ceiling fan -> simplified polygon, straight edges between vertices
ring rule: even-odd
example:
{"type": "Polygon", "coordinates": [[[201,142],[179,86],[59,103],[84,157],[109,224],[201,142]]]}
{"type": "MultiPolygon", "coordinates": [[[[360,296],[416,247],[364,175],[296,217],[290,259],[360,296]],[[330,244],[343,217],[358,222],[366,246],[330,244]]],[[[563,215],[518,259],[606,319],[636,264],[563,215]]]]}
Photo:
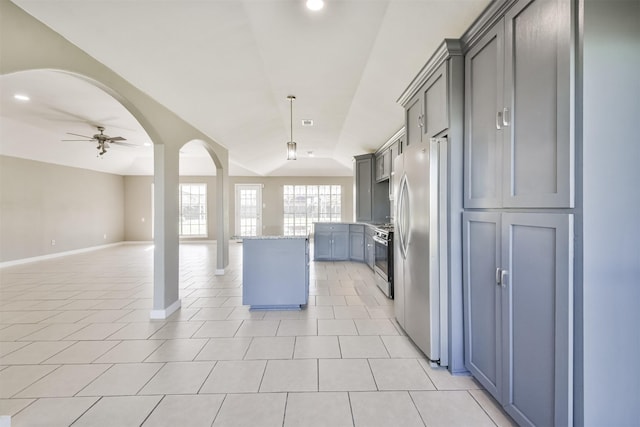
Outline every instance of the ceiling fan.
{"type": "Polygon", "coordinates": [[[104,155],[110,146],[110,144],[114,144],[123,146],[136,147],[136,145],[134,144],[123,142],[127,140],[121,136],[111,137],[103,133],[105,129],[103,126],[97,126],[97,129],[100,133],[89,136],[83,135],[67,132],[67,134],[81,137],[86,139],[78,140],[61,140],[64,141],[93,141],[97,142],[98,157],[104,155]]]}

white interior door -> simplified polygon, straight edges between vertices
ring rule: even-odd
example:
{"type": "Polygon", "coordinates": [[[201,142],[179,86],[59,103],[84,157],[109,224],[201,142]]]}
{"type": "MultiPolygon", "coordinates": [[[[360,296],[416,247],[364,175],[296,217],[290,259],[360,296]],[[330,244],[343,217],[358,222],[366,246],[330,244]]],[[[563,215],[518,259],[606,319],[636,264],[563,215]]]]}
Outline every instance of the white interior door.
{"type": "Polygon", "coordinates": [[[261,194],[262,184],[235,184],[235,235],[241,237],[260,236],[262,233],[262,198],[261,194]]]}

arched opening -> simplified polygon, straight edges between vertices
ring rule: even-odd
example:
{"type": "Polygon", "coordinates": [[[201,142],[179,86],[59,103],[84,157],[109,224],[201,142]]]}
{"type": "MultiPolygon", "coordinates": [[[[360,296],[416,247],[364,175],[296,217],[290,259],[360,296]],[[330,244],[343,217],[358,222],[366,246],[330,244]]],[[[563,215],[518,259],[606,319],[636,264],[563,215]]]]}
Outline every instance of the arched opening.
{"type": "MultiPolygon", "coordinates": [[[[172,146],[162,143],[175,137],[164,132],[162,139],[141,113],[121,96],[93,79],[70,72],[50,69],[16,71],[0,76],[3,85],[2,146],[0,155],[23,162],[38,162],[78,170],[88,170],[106,176],[120,176],[121,185],[104,178],[68,177],[64,188],[73,190],[58,194],[47,187],[32,188],[22,193],[41,194],[44,200],[37,200],[38,207],[53,205],[59,210],[39,210],[38,215],[46,215],[46,220],[38,220],[18,211],[4,217],[2,247],[13,250],[3,250],[1,262],[55,254],[129,240],[154,240],[154,281],[152,318],[166,318],[180,306],[177,290],[178,252],[178,236],[172,236],[177,218],[166,217],[172,210],[170,190],[177,181],[178,165],[178,143],[172,146]],[[147,181],[155,182],[153,190],[144,191],[139,198],[129,195],[129,183],[136,176],[147,176],[147,181]],[[93,136],[101,132],[114,138],[101,148],[93,136]],[[27,101],[11,99],[13,94],[27,93],[31,99],[27,101]],[[142,200],[148,200],[136,208],[125,204],[125,200],[142,200]],[[158,207],[154,214],[151,210],[154,203],[158,207]],[[25,219],[29,224],[15,222],[25,219]],[[86,202],[78,206],[78,199],[86,202]]],[[[217,274],[223,274],[228,258],[225,173],[226,157],[220,159],[219,147],[214,143],[200,138],[191,143],[199,146],[213,176],[221,176],[219,182],[214,184],[216,195],[212,200],[210,238],[218,240],[215,259],[211,261],[217,274]]],[[[23,167],[3,158],[6,170],[23,167]]],[[[55,182],[44,175],[37,182],[46,183],[55,182]]],[[[32,166],[36,170],[46,175],[46,170],[32,166]]]]}
{"type": "Polygon", "coordinates": [[[3,94],[1,101],[0,153],[3,157],[3,170],[13,175],[4,177],[3,196],[6,204],[16,207],[13,213],[3,212],[1,262],[51,255],[130,240],[149,240],[151,235],[151,215],[144,214],[142,222],[126,218],[126,176],[142,174],[153,175],[153,154],[152,141],[143,127],[128,109],[96,82],[73,73],[47,69],[37,69],[0,75],[3,94]],[[111,137],[101,145],[94,135],[105,135],[111,137]],[[36,207],[40,221],[33,217],[36,207]]]}
{"type": "MultiPolygon", "coordinates": [[[[178,181],[178,149],[186,140],[199,139],[207,142],[208,150],[214,154],[218,175],[225,178],[218,181],[221,202],[218,209],[222,210],[218,220],[218,227],[225,239],[218,240],[217,269],[223,272],[226,262],[228,220],[224,212],[229,204],[225,186],[228,173],[228,154],[227,150],[111,70],[9,2],[2,2],[0,18],[4,34],[0,41],[3,59],[0,63],[0,76],[31,70],[59,70],[85,80],[94,86],[100,88],[122,104],[144,129],[153,142],[154,200],[155,204],[154,219],[154,243],[153,306],[151,318],[166,318],[181,306],[178,296],[178,234],[175,225],[177,221],[177,195],[175,191],[178,181]]],[[[38,208],[31,211],[43,212],[38,208]]]]}

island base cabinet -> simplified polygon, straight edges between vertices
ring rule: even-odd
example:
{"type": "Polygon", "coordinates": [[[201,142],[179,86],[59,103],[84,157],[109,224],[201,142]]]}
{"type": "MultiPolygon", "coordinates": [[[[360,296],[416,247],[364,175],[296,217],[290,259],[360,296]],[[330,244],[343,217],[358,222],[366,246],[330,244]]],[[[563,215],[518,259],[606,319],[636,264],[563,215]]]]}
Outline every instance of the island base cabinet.
{"type": "Polygon", "coordinates": [[[288,238],[245,238],[243,242],[243,276],[242,280],[243,290],[242,305],[250,305],[252,309],[298,309],[308,303],[309,287],[309,254],[307,238],[288,238]]]}
{"type": "Polygon", "coordinates": [[[573,307],[572,303],[573,219],[571,214],[533,213],[464,212],[464,279],[466,323],[465,334],[465,362],[467,367],[479,381],[503,406],[520,426],[563,426],[572,424],[572,329],[573,307]]]}

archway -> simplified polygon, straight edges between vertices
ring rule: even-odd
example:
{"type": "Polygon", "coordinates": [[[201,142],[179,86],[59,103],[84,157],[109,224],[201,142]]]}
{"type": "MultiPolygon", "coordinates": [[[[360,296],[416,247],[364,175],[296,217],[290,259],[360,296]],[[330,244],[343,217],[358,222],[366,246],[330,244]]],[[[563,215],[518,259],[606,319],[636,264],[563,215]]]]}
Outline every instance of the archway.
{"type": "Polygon", "coordinates": [[[177,193],[179,148],[186,141],[197,139],[204,141],[209,152],[212,156],[220,177],[218,185],[218,206],[222,211],[217,223],[219,247],[223,250],[218,250],[217,269],[223,273],[228,261],[228,198],[226,184],[228,173],[228,154],[227,150],[121,77],[10,2],[0,2],[0,26],[2,33],[0,40],[0,50],[3,54],[3,59],[0,63],[0,75],[30,70],[47,69],[70,73],[99,87],[121,103],[137,120],[154,143],[154,195],[155,199],[154,242],[154,292],[152,318],[166,318],[181,306],[178,296],[178,237],[176,224],[177,216],[177,193]]]}

